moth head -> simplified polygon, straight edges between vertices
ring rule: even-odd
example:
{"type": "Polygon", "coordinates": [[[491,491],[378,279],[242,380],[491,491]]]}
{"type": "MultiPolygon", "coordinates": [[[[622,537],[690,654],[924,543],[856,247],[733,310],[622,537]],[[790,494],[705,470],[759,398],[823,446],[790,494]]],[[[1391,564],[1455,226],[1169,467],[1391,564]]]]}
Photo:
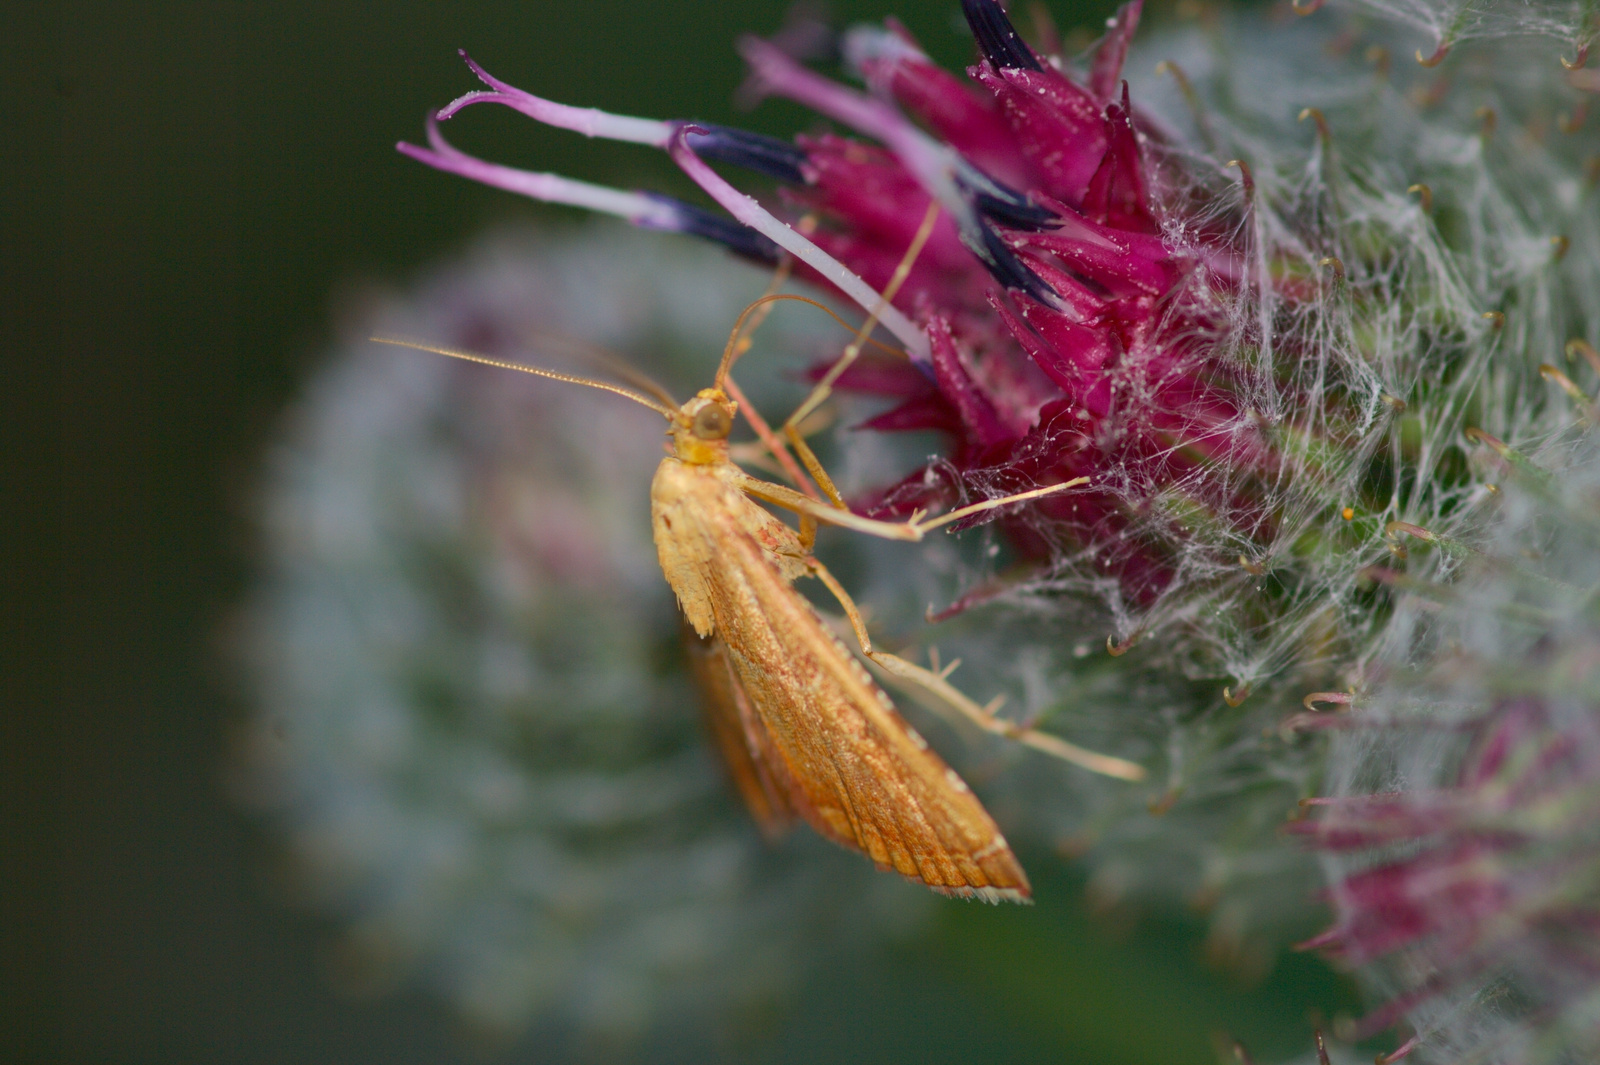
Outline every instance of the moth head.
{"type": "Polygon", "coordinates": [[[672,429],[675,455],[681,460],[696,464],[705,464],[727,460],[727,439],[732,429],[737,406],[719,389],[704,389],[681,407],[672,429]]]}

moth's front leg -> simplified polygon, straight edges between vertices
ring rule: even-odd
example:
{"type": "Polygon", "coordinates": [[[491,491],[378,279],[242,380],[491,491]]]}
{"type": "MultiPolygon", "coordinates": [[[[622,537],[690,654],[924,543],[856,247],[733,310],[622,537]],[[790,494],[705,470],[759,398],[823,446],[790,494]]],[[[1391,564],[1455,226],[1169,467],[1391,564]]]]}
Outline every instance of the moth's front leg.
{"type": "Polygon", "coordinates": [[[904,522],[891,522],[863,517],[851,511],[828,505],[784,486],[746,476],[740,482],[740,488],[748,494],[824,524],[830,524],[886,539],[918,542],[931,530],[975,514],[1047,495],[1087,483],[1086,477],[969,505],[928,520],[920,509],[904,522]]]}

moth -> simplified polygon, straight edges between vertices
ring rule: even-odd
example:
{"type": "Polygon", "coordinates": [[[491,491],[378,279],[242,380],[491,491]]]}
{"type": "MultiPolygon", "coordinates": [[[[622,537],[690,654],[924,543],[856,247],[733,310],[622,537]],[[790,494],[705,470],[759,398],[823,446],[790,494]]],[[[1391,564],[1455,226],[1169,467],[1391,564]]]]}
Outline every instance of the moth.
{"type": "MultiPolygon", "coordinates": [[[[889,697],[793,583],[802,576],[819,578],[842,605],[864,654],[890,673],[997,732],[1041,739],[1035,745],[1112,775],[1137,780],[1143,768],[1004,723],[959,693],[939,674],[873,648],[855,602],[811,551],[819,522],[895,540],[918,541],[931,530],[973,514],[1069,488],[1083,479],[979,503],[928,520],[920,512],[904,522],[877,521],[846,510],[828,482],[832,504],[745,472],[730,456],[729,439],[739,407],[729,374],[743,320],[741,316],[712,386],[679,406],[657,388],[658,400],[614,384],[409,341],[378,340],[611,391],[650,407],[668,419],[668,444],[651,486],[652,525],[660,565],[697,640],[692,662],[708,700],[710,728],[753,815],[770,834],[798,817],[827,839],[865,854],[878,866],[948,895],[1023,902],[1032,896],[1027,876],[991,816],[966,784],[898,713],[889,697]],[[798,528],[789,526],[761,503],[798,514],[798,528]]],[[[775,454],[781,447],[757,416],[749,419],[775,454]]],[[[801,452],[813,473],[825,477],[807,448],[801,452]]]]}

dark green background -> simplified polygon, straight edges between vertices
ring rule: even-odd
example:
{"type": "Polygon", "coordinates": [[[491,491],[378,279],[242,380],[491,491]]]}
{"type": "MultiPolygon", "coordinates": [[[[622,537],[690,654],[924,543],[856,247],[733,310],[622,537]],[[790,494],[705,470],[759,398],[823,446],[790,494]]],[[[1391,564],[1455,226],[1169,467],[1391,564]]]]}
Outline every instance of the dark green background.
{"type": "MultiPolygon", "coordinates": [[[[334,291],[354,278],[403,280],[419,265],[462,245],[486,223],[538,209],[402,160],[391,142],[420,136],[424,113],[474,85],[452,50],[461,45],[510,81],[564,100],[653,116],[692,116],[790,133],[805,120],[783,104],[740,117],[729,102],[742,73],[730,44],[738,31],[775,29],[785,1],[409,4],[336,2],[311,5],[65,3],[12,12],[6,71],[5,228],[6,510],[29,555],[8,570],[6,779],[41,802],[7,802],[6,939],[23,957],[6,967],[7,1043],[31,1059],[91,1062],[443,1062],[470,1060],[431,1001],[413,997],[359,1005],[334,998],[318,976],[322,925],[275,903],[267,874],[272,843],[226,802],[223,781],[228,728],[244,712],[220,650],[230,611],[247,585],[252,547],[246,508],[259,454],[281,410],[314,369],[334,291]],[[18,605],[46,606],[54,628],[37,644],[19,638],[18,605]],[[44,698],[23,693],[16,681],[45,674],[44,698]]],[[[1245,993],[1201,963],[1195,928],[1154,922],[1118,939],[1089,917],[1066,872],[1033,855],[1042,904],[1031,910],[949,905],[929,941],[816,983],[756,1060],[1199,1062],[1211,1059],[1210,1033],[1228,1028],[1267,1058],[1305,1048],[1308,1011],[1346,1006],[1349,993],[1314,962],[1293,959],[1264,987],[1245,993]]],[[[454,124],[456,143],[494,158],[617,183],[683,190],[683,182],[649,150],[598,145],[487,108],[454,124]]],[[[897,13],[946,64],[969,57],[954,1],[835,3],[841,22],[897,13]]],[[[1056,6],[1062,26],[1099,23],[1111,5],[1056,6]]]]}

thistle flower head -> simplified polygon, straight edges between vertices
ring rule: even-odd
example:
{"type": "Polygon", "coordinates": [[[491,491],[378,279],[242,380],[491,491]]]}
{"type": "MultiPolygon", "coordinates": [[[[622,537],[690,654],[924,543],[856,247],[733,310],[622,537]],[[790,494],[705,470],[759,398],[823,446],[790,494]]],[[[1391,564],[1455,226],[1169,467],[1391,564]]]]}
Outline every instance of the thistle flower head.
{"type": "Polygon", "coordinates": [[[490,90],[466,96],[439,113],[445,119],[474,102],[500,102],[551,124],[664,148],[740,221],[760,232],[717,233],[697,212],[650,195],[609,192],[548,175],[523,175],[461,156],[430,127],[430,147],[401,149],[433,165],[537,196],[613,211],[643,225],[706,234],[751,257],[781,247],[797,256],[801,275],[837,288],[879,316],[912,354],[910,365],[864,365],[839,383],[898,397],[899,403],[867,424],[878,429],[938,428],[953,438],[943,462],[881,495],[881,510],[926,505],[929,495],[997,495],[1033,484],[1090,475],[1095,491],[1047,506],[1012,531],[1023,551],[1105,585],[1125,632],[1155,624],[1132,618],[1187,581],[1171,539],[1191,540],[1195,523],[1210,525],[1232,558],[1273,529],[1273,517],[1238,482],[1277,466],[1239,392],[1247,372],[1217,340],[1228,332],[1221,300],[1249,296],[1238,236],[1184,208],[1152,124],[1135,114],[1119,74],[1142,7],[1137,1],[1120,11],[1081,83],[1031,51],[993,0],[974,0],[963,7],[981,54],[969,87],[934,67],[901,29],[852,31],[844,51],[873,92],[865,95],[808,71],[768,42],[748,37],[741,45],[758,91],[793,98],[878,143],[874,145],[830,135],[802,137],[792,146],[738,131],[600,115],[544,101],[476,69],[490,90]],[[731,189],[705,165],[708,159],[752,167],[786,183],[785,199],[824,218],[824,226],[807,240],[731,189]],[[943,213],[891,306],[878,299],[932,205],[943,213]]]}
{"type": "Polygon", "coordinates": [[[433,166],[541,198],[618,214],[644,226],[705,236],[763,264],[790,257],[797,273],[875,313],[909,358],[858,360],[838,385],[892,401],[865,423],[875,430],[937,429],[947,444],[930,463],[859,497],[883,511],[1000,495],[1085,474],[1092,489],[1002,518],[1007,541],[1029,567],[1002,580],[971,570],[950,614],[986,602],[985,627],[1012,635],[1003,647],[971,627],[966,634],[1035,693],[1033,714],[1099,711],[1096,726],[1121,736],[1100,745],[1166,768],[1159,794],[1075,781],[1029,803],[1047,832],[1073,840],[1118,893],[1169,893],[1210,904],[1231,941],[1303,905],[1265,903],[1295,894],[1308,866],[1276,838],[1283,809],[1312,791],[1323,747],[1291,710],[1308,689],[1348,688],[1387,630],[1390,600],[1363,575],[1412,545],[1416,577],[1448,578],[1493,492],[1467,427],[1519,446],[1555,432],[1572,411],[1537,368],[1600,321],[1600,219],[1581,135],[1585,87],[1536,47],[1476,51],[1463,43],[1438,67],[1395,61],[1431,43],[1387,24],[1345,24],[1330,11],[1282,25],[1229,14],[1138,41],[1139,3],[1120,10],[1106,37],[1079,62],[1029,44],[994,0],[966,0],[977,55],[965,78],[939,70],[898,24],[850,30],[839,49],[860,90],[816,72],[775,42],[744,39],[752,92],[795,99],[835,125],[785,142],[729,128],[616,116],[555,103],[476,71],[487,87],[442,110],[441,120],[481,101],[507,105],[546,124],[663,149],[728,213],[726,218],[654,196],[506,169],[459,154],[431,123],[428,146],[401,149],[433,166]],[[775,194],[752,199],[727,184],[713,165],[744,166],[778,183],[775,194]],[[881,298],[932,208],[934,228],[889,305],[881,298]]]}
{"type": "MultiPolygon", "coordinates": [[[[1086,592],[1106,608],[1117,640],[1165,634],[1184,669],[1250,685],[1306,657],[1305,626],[1319,616],[1335,628],[1320,656],[1353,650],[1369,618],[1350,598],[1360,561],[1341,549],[1378,518],[1437,521],[1457,486],[1424,477],[1409,498],[1390,492],[1384,450],[1404,429],[1402,414],[1430,403],[1429,386],[1494,345],[1497,329],[1486,317],[1517,281],[1466,267],[1393,183],[1436,174],[1443,137],[1412,134],[1411,151],[1380,170],[1342,154],[1345,137],[1396,143],[1423,117],[1374,108],[1371,99],[1302,91],[1318,136],[1296,152],[1263,137],[1279,116],[1235,103],[1257,98],[1209,56],[1165,67],[1187,100],[1163,92],[1164,115],[1138,109],[1123,70],[1142,7],[1130,2],[1079,68],[1029,47],[994,0],[962,4],[980,56],[964,81],[934,66],[901,26],[852,29],[840,50],[866,93],[814,73],[769,41],[743,39],[753,91],[799,101],[868,141],[823,133],[784,142],[742,131],[613,116],[549,102],[475,69],[487,86],[442,110],[444,119],[477,102],[497,102],[554,125],[665,149],[735,217],[733,223],[650,194],[612,192],[550,175],[525,175],[460,155],[430,126],[430,148],[401,147],[427,163],[536,196],[619,213],[642,225],[706,235],[753,259],[794,254],[798,273],[876,311],[912,356],[910,362],[862,361],[839,384],[900,401],[865,424],[879,430],[937,429],[950,440],[939,460],[868,501],[886,511],[928,505],[931,496],[994,496],[1053,480],[1090,476],[1092,491],[1041,503],[1006,522],[1014,547],[1044,564],[1031,587],[1051,593],[1086,592]],[[781,182],[781,200],[820,221],[805,237],[717,177],[708,161],[751,168],[781,182]],[[879,300],[932,204],[941,215],[890,307],[879,300]],[[1282,592],[1263,604],[1257,586],[1267,571],[1282,592]]],[[[1489,186],[1462,205],[1505,233],[1558,220],[1515,218],[1514,190],[1489,186]]],[[[1436,447],[1427,459],[1441,470],[1451,461],[1436,447]]]]}

